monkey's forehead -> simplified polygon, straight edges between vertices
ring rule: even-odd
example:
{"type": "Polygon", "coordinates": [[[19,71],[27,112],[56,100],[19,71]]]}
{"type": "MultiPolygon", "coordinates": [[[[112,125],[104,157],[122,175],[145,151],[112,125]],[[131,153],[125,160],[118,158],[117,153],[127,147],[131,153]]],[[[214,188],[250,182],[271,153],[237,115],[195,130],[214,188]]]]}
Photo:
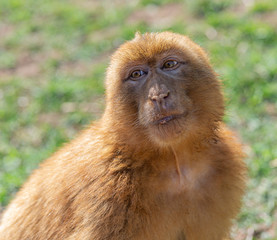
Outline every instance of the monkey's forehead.
{"type": "Polygon", "coordinates": [[[169,53],[182,55],[185,57],[190,58],[190,60],[202,60],[206,61],[207,59],[205,52],[195,43],[185,36],[179,34],[168,32],[164,32],[160,33],[149,33],[141,34],[137,33],[134,39],[121,45],[111,58],[112,62],[110,63],[116,62],[121,64],[140,61],[149,60],[153,59],[163,53],[169,53]]]}

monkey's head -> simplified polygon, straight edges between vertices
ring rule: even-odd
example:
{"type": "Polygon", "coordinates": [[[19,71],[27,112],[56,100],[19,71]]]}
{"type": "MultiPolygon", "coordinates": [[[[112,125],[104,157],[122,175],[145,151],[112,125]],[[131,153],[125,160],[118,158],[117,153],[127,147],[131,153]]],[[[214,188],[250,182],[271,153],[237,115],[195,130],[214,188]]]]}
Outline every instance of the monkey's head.
{"type": "Polygon", "coordinates": [[[188,37],[168,32],[156,33],[136,34],[134,39],[124,44],[116,51],[112,57],[110,66],[107,73],[106,85],[107,93],[107,105],[106,112],[113,120],[115,125],[121,124],[134,134],[143,134],[156,143],[160,145],[169,145],[191,136],[200,136],[215,129],[218,123],[222,118],[224,110],[223,99],[220,88],[220,84],[214,72],[204,51],[196,44],[191,41],[188,37]]]}

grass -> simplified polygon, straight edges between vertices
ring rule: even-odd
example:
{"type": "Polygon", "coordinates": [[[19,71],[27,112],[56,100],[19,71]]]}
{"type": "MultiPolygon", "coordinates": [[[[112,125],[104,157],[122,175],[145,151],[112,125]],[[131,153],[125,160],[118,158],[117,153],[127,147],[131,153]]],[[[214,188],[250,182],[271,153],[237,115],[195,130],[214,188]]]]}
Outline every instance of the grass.
{"type": "Polygon", "coordinates": [[[154,0],[127,1],[49,0],[0,0],[0,187],[0,206],[5,207],[21,185],[42,160],[48,157],[65,142],[73,138],[78,131],[100,116],[104,107],[103,98],[104,90],[103,83],[109,55],[124,41],[133,38],[135,31],[158,31],[169,30],[188,35],[208,51],[213,65],[223,81],[225,88],[227,111],[225,119],[228,125],[241,135],[248,156],[246,160],[249,168],[248,190],[236,230],[236,239],[277,239],[277,212],[276,208],[277,190],[277,99],[277,20],[277,1],[233,1],[227,0],[219,1],[197,0],[193,1],[169,0],[158,1],[154,0]]]}

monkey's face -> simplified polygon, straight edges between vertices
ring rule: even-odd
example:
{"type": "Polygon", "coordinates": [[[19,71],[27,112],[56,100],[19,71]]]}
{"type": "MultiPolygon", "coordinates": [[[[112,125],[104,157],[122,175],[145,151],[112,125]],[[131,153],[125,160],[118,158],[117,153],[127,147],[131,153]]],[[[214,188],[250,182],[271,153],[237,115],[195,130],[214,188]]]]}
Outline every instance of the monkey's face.
{"type": "Polygon", "coordinates": [[[166,143],[178,138],[178,136],[183,134],[188,127],[187,122],[189,115],[192,111],[193,104],[187,93],[188,89],[188,84],[184,78],[185,72],[188,70],[187,61],[173,51],[168,51],[156,55],[145,63],[134,64],[127,72],[127,76],[125,83],[130,92],[134,93],[138,116],[138,123],[144,127],[152,138],[159,142],[166,143]]]}
{"type": "Polygon", "coordinates": [[[113,56],[112,61],[107,78],[107,94],[113,109],[120,110],[113,115],[119,114],[122,121],[127,120],[131,126],[145,132],[148,137],[158,143],[163,145],[170,144],[188,136],[202,131],[214,122],[220,120],[223,113],[223,103],[218,82],[213,71],[210,66],[205,54],[202,49],[187,38],[183,36],[171,33],[161,33],[159,34],[151,34],[139,35],[133,40],[123,45],[113,56]]]}

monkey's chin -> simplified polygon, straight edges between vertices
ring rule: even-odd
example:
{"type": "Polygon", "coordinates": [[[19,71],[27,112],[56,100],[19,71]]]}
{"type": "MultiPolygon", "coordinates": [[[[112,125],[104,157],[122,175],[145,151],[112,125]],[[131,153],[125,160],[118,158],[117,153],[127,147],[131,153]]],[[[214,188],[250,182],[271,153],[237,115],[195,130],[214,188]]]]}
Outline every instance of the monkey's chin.
{"type": "Polygon", "coordinates": [[[185,127],[183,121],[180,120],[182,119],[161,119],[160,122],[155,124],[150,127],[149,128],[149,134],[151,139],[157,144],[163,146],[171,145],[178,142],[184,137],[185,133],[185,127]]]}

